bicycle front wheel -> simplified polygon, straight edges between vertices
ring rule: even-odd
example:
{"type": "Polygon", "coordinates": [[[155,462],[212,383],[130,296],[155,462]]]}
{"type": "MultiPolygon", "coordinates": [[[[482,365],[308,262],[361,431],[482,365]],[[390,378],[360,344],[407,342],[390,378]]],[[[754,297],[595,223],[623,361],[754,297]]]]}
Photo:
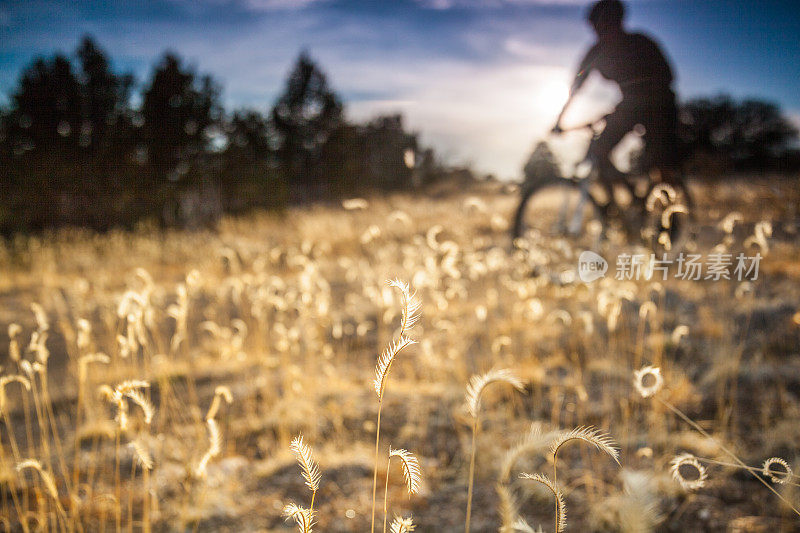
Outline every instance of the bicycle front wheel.
{"type": "Polygon", "coordinates": [[[512,239],[528,238],[533,239],[569,238],[579,241],[596,241],[603,231],[601,214],[594,200],[581,182],[559,179],[523,189],[522,198],[515,214],[512,232],[512,239]]]}

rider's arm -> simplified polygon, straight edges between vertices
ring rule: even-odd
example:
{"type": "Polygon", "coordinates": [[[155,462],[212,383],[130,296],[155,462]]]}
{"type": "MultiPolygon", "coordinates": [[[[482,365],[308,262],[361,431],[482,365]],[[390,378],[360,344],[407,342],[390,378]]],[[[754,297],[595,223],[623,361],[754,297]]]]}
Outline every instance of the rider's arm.
{"type": "Polygon", "coordinates": [[[560,113],[557,119],[555,127],[553,129],[554,132],[561,132],[560,124],[561,120],[574,95],[580,88],[586,80],[593,67],[594,59],[597,52],[597,46],[593,46],[587,53],[582,60],[579,66],[569,91],[569,96],[560,113]]]}
{"type": "Polygon", "coordinates": [[[586,53],[579,66],[570,89],[570,99],[579,89],[583,85],[594,66],[595,57],[597,53],[597,46],[595,45],[586,53]]]}

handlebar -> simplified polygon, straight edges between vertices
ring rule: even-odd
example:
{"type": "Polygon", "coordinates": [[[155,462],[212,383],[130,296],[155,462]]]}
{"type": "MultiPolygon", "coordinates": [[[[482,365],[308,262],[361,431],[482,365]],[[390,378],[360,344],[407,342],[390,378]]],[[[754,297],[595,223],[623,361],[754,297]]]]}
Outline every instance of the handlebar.
{"type": "Polygon", "coordinates": [[[555,127],[553,128],[552,133],[559,134],[568,132],[577,131],[588,129],[594,131],[596,122],[591,122],[584,124],[567,128],[555,127]]]}
{"type": "Polygon", "coordinates": [[[608,115],[604,115],[604,116],[596,120],[577,126],[566,128],[560,127],[558,122],[549,133],[558,135],[563,133],[588,129],[593,132],[591,133],[598,134],[597,127],[600,123],[605,121],[608,115]]]}

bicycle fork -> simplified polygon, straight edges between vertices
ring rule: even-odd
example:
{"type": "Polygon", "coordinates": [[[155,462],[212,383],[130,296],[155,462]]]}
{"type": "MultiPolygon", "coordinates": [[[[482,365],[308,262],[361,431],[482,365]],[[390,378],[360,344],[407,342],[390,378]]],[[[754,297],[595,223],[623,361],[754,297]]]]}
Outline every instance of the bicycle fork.
{"type": "Polygon", "coordinates": [[[589,190],[589,179],[582,179],[578,185],[579,195],[577,203],[571,213],[569,212],[570,196],[570,191],[565,188],[563,202],[559,212],[558,227],[566,230],[566,233],[571,236],[576,236],[580,234],[584,220],[585,207],[588,200],[589,190]],[[569,222],[566,221],[569,216],[569,222]]]}

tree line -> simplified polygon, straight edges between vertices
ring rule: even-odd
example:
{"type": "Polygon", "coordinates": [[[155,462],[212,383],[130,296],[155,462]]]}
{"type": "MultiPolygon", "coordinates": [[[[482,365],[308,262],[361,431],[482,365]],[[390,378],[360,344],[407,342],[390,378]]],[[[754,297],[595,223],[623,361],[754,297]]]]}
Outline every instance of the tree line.
{"type": "MultiPolygon", "coordinates": [[[[85,36],[71,58],[62,54],[36,58],[23,70],[7,107],[0,109],[0,177],[5,193],[0,199],[0,235],[76,224],[102,230],[116,226],[131,227],[145,219],[164,225],[203,225],[215,222],[222,213],[238,213],[254,208],[280,209],[292,203],[424,186],[447,174],[431,149],[420,146],[416,133],[407,131],[400,115],[380,116],[362,125],[345,120],[342,100],[331,88],[323,71],[305,51],[300,54],[288,75],[282,92],[268,113],[249,108],[226,112],[221,103],[221,85],[209,75],[199,74],[174,53],[166,52],[155,66],[149,80],[139,86],[132,75],[115,73],[109,58],[91,36],[85,36]]],[[[757,169],[800,170],[797,130],[775,104],[752,99],[739,101],[722,95],[691,100],[681,105],[683,149],[693,171],[720,176],[732,171],[757,169]]],[[[524,173],[556,170],[546,145],[539,146],[530,159],[524,173]]]]}
{"type": "MultiPolygon", "coordinates": [[[[737,100],[725,93],[716,96],[694,98],[682,103],[679,108],[678,146],[684,169],[692,176],[707,179],[723,179],[741,173],[765,172],[792,174],[800,173],[800,146],[798,142],[798,130],[775,103],[752,98],[737,100]]],[[[546,140],[535,145],[523,168],[524,178],[533,182],[561,173],[557,160],[546,140]]],[[[629,154],[631,171],[641,172],[641,147],[629,154]]]]}
{"type": "Polygon", "coordinates": [[[136,82],[132,75],[113,72],[109,57],[91,36],[84,37],[72,58],[61,54],[37,58],[23,70],[6,109],[0,109],[0,175],[6,193],[0,199],[0,233],[35,231],[65,225],[81,225],[103,230],[116,226],[130,227],[145,219],[164,225],[198,225],[213,222],[220,214],[241,212],[254,207],[281,208],[293,202],[336,198],[378,190],[396,190],[424,184],[442,174],[432,150],[420,146],[416,133],[407,131],[400,115],[379,116],[365,124],[352,124],[344,118],[342,101],[331,88],[324,73],[306,52],[301,53],[289,74],[281,94],[268,114],[250,108],[226,112],[221,103],[221,87],[211,76],[198,73],[173,52],[165,53],[138,94],[139,106],[133,104],[136,82]]]}
{"type": "Polygon", "coordinates": [[[798,130],[775,103],[754,98],[735,99],[728,95],[722,94],[712,97],[703,97],[692,99],[682,104],[680,137],[690,164],[697,171],[707,174],[724,175],[731,172],[773,171],[786,172],[800,172],[800,147],[798,143],[798,130]]]}

